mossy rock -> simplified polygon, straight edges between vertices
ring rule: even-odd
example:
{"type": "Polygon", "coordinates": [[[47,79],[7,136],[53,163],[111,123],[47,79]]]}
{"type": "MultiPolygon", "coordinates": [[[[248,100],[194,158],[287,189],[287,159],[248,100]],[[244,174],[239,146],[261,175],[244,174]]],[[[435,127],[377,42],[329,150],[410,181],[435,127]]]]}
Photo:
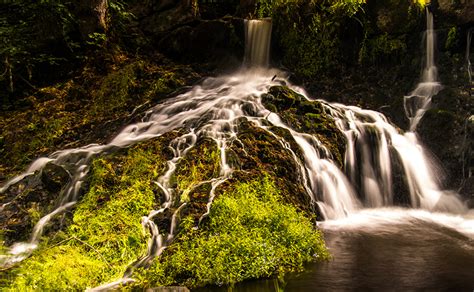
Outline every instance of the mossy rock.
{"type": "Polygon", "coordinates": [[[345,150],[345,138],[343,134],[337,127],[333,118],[327,114],[321,101],[312,101],[308,100],[301,95],[284,86],[272,86],[267,94],[262,95],[262,101],[267,108],[275,110],[286,124],[296,131],[315,135],[331,153],[333,159],[342,167],[345,150]]]}
{"type": "Polygon", "coordinates": [[[215,141],[205,138],[198,141],[196,145],[178,163],[175,175],[177,190],[177,195],[181,202],[188,203],[182,212],[182,216],[191,216],[197,224],[200,217],[206,212],[209,195],[211,188],[211,181],[220,176],[220,152],[215,141]]]}
{"type": "Polygon", "coordinates": [[[105,156],[94,159],[90,172],[88,189],[66,219],[62,231],[56,231],[55,221],[49,227],[39,249],[29,258],[8,272],[9,287],[15,290],[33,289],[61,289],[65,287],[82,290],[115,280],[121,277],[128,266],[146,252],[148,235],[143,230],[140,219],[154,209],[159,207],[160,201],[153,190],[153,181],[166,170],[165,150],[172,139],[176,138],[179,133],[171,132],[157,139],[147,141],[105,156]],[[52,268],[65,270],[62,272],[58,271],[47,276],[52,268]],[[51,229],[56,232],[53,235],[51,229]]]}
{"type": "MultiPolygon", "coordinates": [[[[153,264],[151,268],[132,271],[139,287],[176,284],[196,287],[211,284],[228,284],[243,280],[276,275],[303,269],[303,263],[317,259],[326,259],[328,255],[320,233],[314,229],[308,196],[298,183],[297,168],[289,154],[271,134],[243,119],[240,125],[239,143],[234,143],[230,150],[240,161],[241,167],[219,188],[208,218],[198,225],[198,217],[205,212],[210,186],[201,182],[212,180],[220,175],[220,154],[215,142],[210,139],[202,139],[179,161],[175,175],[178,199],[187,201],[188,205],[180,214],[182,221],[178,228],[177,238],[153,264]]],[[[31,289],[61,289],[65,287],[82,290],[118,279],[133,262],[145,254],[149,235],[142,230],[141,218],[160,206],[162,198],[152,182],[166,171],[166,160],[170,158],[168,147],[182,132],[171,132],[158,138],[139,143],[127,149],[121,149],[93,160],[87,190],[64,224],[62,231],[49,232],[33,255],[6,273],[5,287],[16,290],[31,289]]],[[[171,211],[154,220],[161,227],[169,227],[171,211]]],[[[274,128],[274,132],[290,138],[287,130],[274,128]]]]}
{"type": "Polygon", "coordinates": [[[139,278],[138,287],[149,287],[173,285],[185,285],[191,288],[212,284],[217,285],[232,284],[243,280],[274,276],[291,271],[299,271],[303,269],[303,264],[317,259],[325,259],[329,256],[322,242],[321,235],[312,225],[306,214],[297,211],[295,207],[282,201],[281,195],[272,178],[261,173],[251,179],[234,183],[214,201],[208,221],[195,230],[193,217],[185,217],[178,234],[178,238],[149,269],[138,271],[137,276],[139,278]]]}
{"type": "Polygon", "coordinates": [[[9,245],[17,241],[27,241],[34,226],[39,219],[55,209],[61,199],[58,195],[60,191],[69,181],[69,175],[62,167],[48,163],[42,171],[33,175],[28,176],[9,187],[4,193],[0,194],[0,204],[5,204],[0,215],[0,227],[2,235],[2,240],[5,245],[9,245]]]}
{"type": "MultiPolygon", "coordinates": [[[[249,180],[263,171],[271,175],[274,179],[275,183],[281,192],[283,201],[294,205],[303,210],[311,211],[313,206],[310,199],[303,186],[303,180],[301,176],[300,170],[291,153],[271,134],[250,122],[246,120],[242,120],[239,124],[238,143],[233,143],[228,151],[239,158],[239,168],[232,175],[228,182],[223,184],[222,188],[224,189],[236,182],[249,180]]],[[[295,152],[298,159],[302,160],[303,156],[297,144],[287,129],[285,129],[269,125],[271,132],[285,140],[295,152]]]]}

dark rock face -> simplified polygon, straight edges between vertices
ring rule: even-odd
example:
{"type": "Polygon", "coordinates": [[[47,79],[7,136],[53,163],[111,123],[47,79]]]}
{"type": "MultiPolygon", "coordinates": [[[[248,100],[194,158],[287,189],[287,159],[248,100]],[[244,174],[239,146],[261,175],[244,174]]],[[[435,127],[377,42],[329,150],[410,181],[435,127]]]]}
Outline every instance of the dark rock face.
{"type": "Polygon", "coordinates": [[[243,53],[243,20],[239,19],[229,18],[224,19],[204,21],[200,21],[194,26],[188,25],[182,26],[171,31],[158,42],[158,48],[174,59],[191,62],[202,61],[226,62],[232,58],[236,64],[240,63],[243,53]]]}
{"type": "Polygon", "coordinates": [[[157,4],[150,7],[142,8],[139,15],[140,18],[141,16],[140,25],[145,34],[150,35],[155,38],[162,36],[168,32],[179,27],[190,23],[198,19],[197,11],[193,6],[191,1],[169,1],[163,1],[157,2],[157,4]]]}
{"type": "Polygon", "coordinates": [[[456,24],[460,25],[469,23],[474,21],[474,2],[470,0],[450,1],[452,0],[434,0],[432,5],[437,9],[443,14],[450,19],[454,19],[456,24]]]}
{"type": "Polygon", "coordinates": [[[458,129],[462,129],[459,125],[458,117],[453,112],[436,109],[431,109],[425,113],[418,130],[422,141],[428,148],[437,160],[441,162],[442,166],[446,170],[448,175],[446,183],[449,185],[459,185],[460,181],[458,180],[462,179],[462,170],[459,166],[459,160],[462,149],[461,148],[462,143],[460,133],[458,133],[458,129]],[[448,140],[450,145],[446,145],[448,140]]]}
{"type": "Polygon", "coordinates": [[[231,67],[241,61],[243,55],[244,29],[243,19],[236,18],[228,15],[235,15],[237,4],[230,1],[218,2],[199,2],[195,0],[168,0],[146,5],[133,5],[132,12],[137,16],[139,29],[149,38],[156,48],[174,60],[191,63],[202,62],[218,63],[227,67],[231,67]]]}
{"type": "Polygon", "coordinates": [[[45,187],[49,191],[54,192],[58,192],[66,185],[70,178],[69,174],[68,174],[64,168],[52,163],[48,163],[42,171],[41,175],[41,179],[45,187]]]}

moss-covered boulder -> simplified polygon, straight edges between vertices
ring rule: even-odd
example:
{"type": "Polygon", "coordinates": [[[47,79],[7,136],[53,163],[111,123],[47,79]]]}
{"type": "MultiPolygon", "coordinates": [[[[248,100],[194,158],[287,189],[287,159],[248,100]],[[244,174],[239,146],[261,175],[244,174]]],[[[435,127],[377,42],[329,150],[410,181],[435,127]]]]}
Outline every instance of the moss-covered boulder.
{"type": "MultiPolygon", "coordinates": [[[[136,280],[131,286],[143,288],[164,285],[185,285],[191,287],[230,284],[243,280],[274,276],[303,269],[304,263],[329,257],[321,235],[313,224],[315,218],[309,198],[302,185],[298,167],[291,154],[274,135],[280,136],[295,147],[295,142],[287,130],[271,126],[271,133],[242,118],[238,123],[239,132],[234,143],[226,150],[226,159],[235,169],[229,177],[223,177],[221,170],[222,151],[212,139],[202,138],[178,160],[168,146],[175,145],[185,130],[174,131],[157,138],[141,142],[127,149],[118,149],[94,158],[87,183],[78,203],[59,220],[53,220],[47,225],[39,247],[30,257],[7,271],[1,281],[2,285],[12,290],[39,289],[43,290],[72,289],[83,290],[120,279],[126,271],[136,280]],[[147,265],[133,266],[146,255],[150,236],[141,223],[143,217],[160,208],[167,199],[155,182],[167,171],[171,159],[177,164],[169,182],[173,194],[170,207],[152,219],[162,234],[172,234],[175,239],[166,240],[163,254],[147,265]],[[216,179],[224,179],[214,190],[211,199],[211,190],[216,179]],[[175,233],[170,229],[174,220],[178,223],[175,233]],[[210,213],[207,207],[212,200],[210,213]]],[[[48,192],[55,194],[62,172],[52,166],[45,175],[32,176],[54,183],[48,192]]],[[[26,198],[18,197],[19,203],[26,198]]],[[[28,220],[32,225],[37,221],[28,220]]]]}
{"type": "Polygon", "coordinates": [[[271,276],[290,271],[300,271],[304,263],[316,259],[326,259],[328,255],[319,232],[314,229],[309,218],[299,211],[293,206],[282,202],[282,196],[271,178],[267,176],[260,176],[245,182],[238,182],[224,192],[214,201],[208,221],[198,229],[194,229],[194,220],[189,217],[184,219],[177,241],[168,248],[160,259],[155,262],[151,268],[139,271],[139,286],[149,287],[180,284],[193,288],[210,284],[217,285],[230,284],[244,280],[271,276]]]}
{"type": "Polygon", "coordinates": [[[274,86],[269,89],[269,93],[262,96],[262,100],[266,107],[278,113],[282,120],[293,129],[297,131],[315,135],[324,145],[329,150],[333,157],[342,167],[345,150],[345,138],[343,134],[337,127],[333,118],[326,112],[327,110],[324,106],[321,101],[314,101],[308,100],[299,94],[284,86],[274,86]]]}

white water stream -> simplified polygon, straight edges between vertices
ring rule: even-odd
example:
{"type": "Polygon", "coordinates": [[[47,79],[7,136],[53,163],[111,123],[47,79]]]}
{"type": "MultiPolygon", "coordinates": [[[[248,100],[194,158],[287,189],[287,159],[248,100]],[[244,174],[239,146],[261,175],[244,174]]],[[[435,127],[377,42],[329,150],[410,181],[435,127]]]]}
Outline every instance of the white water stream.
{"type": "MultiPolygon", "coordinates": [[[[220,174],[208,182],[212,185],[207,211],[201,218],[206,217],[211,207],[215,189],[232,175],[233,167],[226,159],[226,149],[238,140],[238,118],[245,118],[271,134],[291,152],[299,168],[301,180],[313,204],[317,205],[323,217],[334,225],[339,220],[343,224],[356,213],[360,217],[364,209],[393,206],[392,171],[392,155],[398,156],[406,182],[411,207],[430,211],[448,212],[442,219],[450,216],[462,216],[468,211],[456,194],[440,189],[433,170],[414,134],[410,132],[403,135],[380,113],[355,107],[321,101],[326,112],[333,117],[337,125],[347,138],[345,161],[345,173],[333,161],[329,152],[315,136],[298,132],[283,123],[278,115],[267,110],[262,103],[260,96],[272,86],[290,83],[284,77],[284,73],[274,69],[267,69],[271,27],[271,21],[247,21],[247,41],[246,66],[234,74],[207,79],[187,92],[163,102],[150,110],[143,121],[127,126],[107,145],[89,145],[81,148],[58,151],[47,157],[36,160],[25,173],[7,182],[0,190],[4,192],[11,186],[28,176],[38,175],[48,162],[62,166],[71,173],[71,181],[61,194],[62,203],[57,209],[39,220],[28,242],[14,244],[7,255],[0,258],[0,265],[9,266],[26,258],[36,247],[44,230],[52,217],[74,206],[80,198],[80,190],[89,170],[91,159],[109,152],[118,147],[127,147],[138,142],[154,138],[173,130],[184,129],[185,134],[170,142],[175,156],[167,162],[168,168],[155,182],[165,194],[165,199],[158,210],[152,210],[142,218],[142,226],[151,234],[146,256],[137,260],[127,271],[122,279],[94,289],[103,290],[130,281],[134,268],[145,267],[166,248],[173,239],[181,210],[186,203],[176,204],[178,195],[170,181],[179,162],[195,145],[198,140],[207,137],[214,140],[220,152],[220,174]],[[153,219],[158,214],[168,210],[172,211],[172,223],[169,230],[159,230],[153,219]],[[269,123],[289,130],[299,149],[291,149],[289,141],[270,131],[269,123]],[[296,150],[304,154],[303,159],[299,159],[295,154],[296,150]]],[[[456,225],[472,230],[473,220],[459,217],[462,223],[456,225]]],[[[433,64],[425,74],[434,77],[436,69],[433,64]]],[[[294,90],[309,98],[302,89],[289,85],[294,90]]],[[[407,209],[396,209],[402,213],[407,209]]]]}
{"type": "Polygon", "coordinates": [[[425,35],[425,64],[421,75],[421,79],[417,86],[409,95],[404,97],[404,102],[405,112],[410,121],[409,131],[415,132],[417,126],[424,114],[429,108],[431,104],[432,97],[438,93],[442,88],[442,86],[438,79],[438,74],[435,62],[435,55],[436,35],[434,29],[434,17],[429,7],[426,7],[426,15],[427,29],[425,35]]]}

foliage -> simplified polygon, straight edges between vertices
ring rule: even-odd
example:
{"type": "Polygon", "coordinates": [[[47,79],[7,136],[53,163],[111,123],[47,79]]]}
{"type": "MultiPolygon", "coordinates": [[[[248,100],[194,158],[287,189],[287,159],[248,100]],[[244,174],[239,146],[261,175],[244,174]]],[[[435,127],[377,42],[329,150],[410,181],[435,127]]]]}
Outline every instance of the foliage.
{"type": "Polygon", "coordinates": [[[106,8],[107,12],[103,30],[93,24],[94,19],[90,19],[90,15],[95,13],[97,7],[85,7],[87,3],[80,4],[69,0],[59,0],[25,1],[13,0],[0,3],[0,59],[0,85],[11,92],[17,91],[17,87],[33,89],[43,80],[47,79],[43,71],[50,70],[52,75],[64,75],[62,66],[67,68],[74,67],[70,64],[83,59],[87,48],[94,48],[105,49],[105,45],[112,39],[117,43],[120,43],[120,35],[125,33],[134,16],[127,9],[126,1],[120,0],[108,0],[106,8]],[[81,36],[83,28],[90,31],[88,36],[81,36]],[[39,79],[39,71],[43,75],[39,79]],[[90,9],[84,13],[84,9],[90,9]]]}
{"type": "Polygon", "coordinates": [[[454,26],[449,29],[447,38],[445,44],[445,49],[449,50],[455,47],[456,46],[459,39],[459,33],[457,29],[458,28],[454,26]]]}
{"type": "Polygon", "coordinates": [[[360,49],[359,54],[359,63],[369,63],[373,64],[379,62],[386,61],[392,59],[396,59],[401,56],[407,52],[407,46],[405,41],[400,38],[390,36],[386,33],[383,34],[370,39],[366,37],[363,42],[360,49]]]}
{"type": "Polygon", "coordinates": [[[0,70],[3,74],[0,77],[0,82],[4,84],[12,92],[15,88],[15,80],[19,79],[25,82],[33,78],[32,73],[36,66],[43,64],[57,65],[64,61],[64,54],[55,54],[48,46],[52,43],[64,45],[68,48],[71,53],[78,47],[78,43],[71,37],[71,33],[74,28],[75,21],[68,7],[69,2],[65,1],[58,1],[47,0],[43,1],[9,1],[0,3],[0,8],[9,13],[0,13],[0,59],[1,61],[0,70]]]}
{"type": "Polygon", "coordinates": [[[314,229],[310,220],[292,206],[281,202],[281,197],[272,180],[266,176],[247,183],[243,182],[237,183],[214,201],[208,221],[198,229],[194,229],[194,221],[190,216],[183,220],[177,241],[168,248],[163,255],[150,269],[144,270],[138,275],[141,281],[140,285],[149,286],[178,284],[193,287],[215,284],[220,285],[233,283],[247,279],[265,277],[302,269],[304,263],[316,259],[326,259],[328,255],[319,232],[314,229]]]}
{"type": "Polygon", "coordinates": [[[340,57],[340,49],[341,29],[346,22],[350,19],[355,18],[358,13],[362,13],[365,0],[339,0],[335,1],[323,0],[312,1],[308,0],[278,0],[276,1],[262,0],[258,2],[256,14],[259,17],[271,16],[275,24],[275,28],[280,36],[279,43],[283,52],[283,63],[293,71],[297,72],[304,77],[310,78],[323,71],[337,64],[340,57]]]}
{"type": "Polygon", "coordinates": [[[165,166],[161,158],[161,144],[157,142],[146,146],[137,146],[127,151],[127,155],[117,155],[112,158],[95,160],[92,169],[90,188],[76,208],[71,223],[65,231],[61,232],[35,252],[33,256],[24,261],[21,265],[9,274],[11,279],[10,288],[15,291],[32,290],[61,290],[66,289],[81,290],[120,278],[130,264],[146,251],[147,236],[140,223],[142,217],[155,207],[155,198],[152,188],[151,180],[161,173],[165,166]]]}
{"type": "MultiPolygon", "coordinates": [[[[104,39],[111,38],[115,42],[120,44],[121,43],[120,39],[131,33],[127,29],[136,17],[128,10],[128,1],[122,0],[110,0],[107,2],[108,6],[108,26],[109,30],[107,32],[103,37],[104,39]]],[[[140,39],[136,41],[141,41],[140,39]]]]}

